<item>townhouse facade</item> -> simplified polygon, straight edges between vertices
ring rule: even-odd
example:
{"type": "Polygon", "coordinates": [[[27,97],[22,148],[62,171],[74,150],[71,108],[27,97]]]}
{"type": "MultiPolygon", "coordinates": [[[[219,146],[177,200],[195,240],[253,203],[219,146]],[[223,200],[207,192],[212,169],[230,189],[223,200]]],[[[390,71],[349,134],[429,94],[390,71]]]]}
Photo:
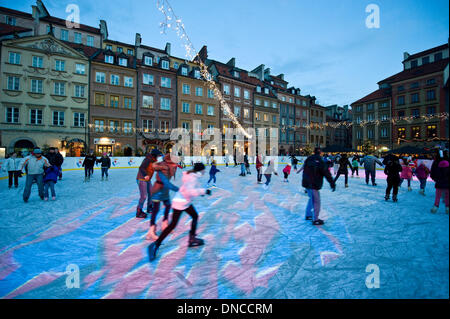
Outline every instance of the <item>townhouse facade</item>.
{"type": "Polygon", "coordinates": [[[312,145],[323,148],[326,147],[326,130],[323,126],[326,122],[326,108],[320,105],[315,102],[315,98],[313,97],[310,109],[310,122],[309,139],[309,143],[312,145]]]}
{"type": "Polygon", "coordinates": [[[337,105],[331,105],[326,107],[326,120],[329,124],[326,128],[326,144],[329,146],[334,145],[349,149],[352,148],[352,126],[350,125],[352,122],[352,112],[347,104],[342,107],[337,105]]]}

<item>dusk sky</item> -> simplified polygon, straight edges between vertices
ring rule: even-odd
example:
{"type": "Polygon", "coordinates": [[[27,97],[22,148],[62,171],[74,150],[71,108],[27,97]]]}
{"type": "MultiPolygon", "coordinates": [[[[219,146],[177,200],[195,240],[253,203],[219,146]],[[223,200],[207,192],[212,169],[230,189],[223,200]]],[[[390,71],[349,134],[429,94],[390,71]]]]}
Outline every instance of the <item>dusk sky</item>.
{"type": "MultiPolygon", "coordinates": [[[[283,72],[290,86],[299,87],[304,95],[315,95],[320,105],[349,104],[377,89],[377,82],[402,70],[403,51],[414,53],[448,42],[449,6],[447,0],[364,1],[360,0],[307,1],[293,0],[241,0],[211,1],[201,0],[169,0],[175,12],[183,20],[187,32],[197,51],[206,43],[210,58],[226,63],[232,57],[236,57],[236,66],[249,71],[263,63],[275,76],[283,72]],[[367,29],[365,22],[367,15],[364,8],[372,2],[380,7],[380,28],[367,29]]],[[[86,0],[78,1],[44,0],[44,4],[53,16],[64,18],[68,15],[65,11],[67,4],[79,4],[81,23],[98,27],[100,18],[107,21],[110,39],[134,44],[135,32],[141,33],[143,44],[164,49],[166,42],[172,42],[172,55],[185,58],[185,51],[175,33],[169,29],[167,34],[160,34],[159,23],[163,21],[163,16],[157,9],[155,0],[134,0],[130,1],[108,0],[86,0]]],[[[35,1],[1,0],[0,5],[31,13],[31,6],[35,1]]]]}

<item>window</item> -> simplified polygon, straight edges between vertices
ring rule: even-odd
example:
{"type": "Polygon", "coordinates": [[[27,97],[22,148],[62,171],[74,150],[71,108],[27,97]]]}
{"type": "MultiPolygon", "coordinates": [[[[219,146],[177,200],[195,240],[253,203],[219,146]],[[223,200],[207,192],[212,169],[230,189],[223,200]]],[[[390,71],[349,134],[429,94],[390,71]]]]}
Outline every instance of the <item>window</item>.
{"type": "Polygon", "coordinates": [[[102,120],[96,120],[94,121],[95,131],[98,132],[104,132],[104,121],[102,120]]]}
{"type": "Polygon", "coordinates": [[[412,62],[411,60],[411,68],[413,68],[417,67],[418,63],[417,60],[413,60],[412,62]]]}
{"type": "Polygon", "coordinates": [[[6,110],[6,116],[5,114],[6,119],[5,119],[7,123],[18,123],[19,115],[19,109],[14,107],[7,107],[6,110]]]}
{"type": "Polygon", "coordinates": [[[427,125],[427,129],[426,130],[427,134],[427,138],[432,138],[437,137],[437,129],[436,125],[427,125]]]}
{"type": "Polygon", "coordinates": [[[110,98],[110,107],[118,108],[119,106],[119,96],[117,96],[111,95],[110,98]]]}
{"type": "Polygon", "coordinates": [[[374,108],[374,103],[371,103],[367,104],[367,110],[373,110],[374,108]]]}
{"type": "Polygon", "coordinates": [[[30,112],[30,124],[38,125],[42,124],[42,110],[40,109],[31,109],[30,112]]]}
{"type": "Polygon", "coordinates": [[[244,99],[248,99],[246,100],[250,99],[250,92],[248,90],[244,90],[244,99]]]}
{"type": "Polygon", "coordinates": [[[81,44],[82,42],[82,34],[77,32],[74,32],[74,42],[78,44],[81,44]]]}
{"type": "Polygon", "coordinates": [[[178,62],[174,62],[173,64],[173,68],[177,70],[179,67],[179,63],[178,62]]]}
{"type": "Polygon", "coordinates": [[[160,103],[161,101],[160,105],[160,109],[162,110],[166,110],[170,111],[171,109],[171,104],[170,106],[171,101],[170,98],[161,98],[160,103]]]}
{"type": "Polygon", "coordinates": [[[397,91],[399,92],[404,91],[404,87],[405,86],[401,85],[399,87],[398,85],[397,91]]]}
{"type": "Polygon", "coordinates": [[[181,75],[186,76],[187,76],[188,72],[188,71],[187,67],[182,67],[181,70],[181,75]]]}
{"type": "Polygon", "coordinates": [[[119,130],[119,122],[117,121],[110,120],[109,123],[109,131],[112,133],[117,133],[119,130]]]}
{"type": "Polygon", "coordinates": [[[43,80],[37,79],[31,79],[31,92],[36,93],[43,93],[43,80]]]}
{"type": "Polygon", "coordinates": [[[203,114],[203,108],[201,104],[196,104],[195,107],[195,114],[203,114]]]}
{"type": "Polygon", "coordinates": [[[207,127],[207,134],[208,134],[212,135],[214,132],[214,125],[212,124],[208,124],[207,127]]]}
{"type": "Polygon", "coordinates": [[[261,104],[261,100],[259,99],[255,99],[255,105],[260,106],[261,104]]]}
{"type": "Polygon", "coordinates": [[[161,78],[161,87],[170,88],[171,88],[171,80],[170,78],[162,77],[161,78]]]}
{"type": "Polygon", "coordinates": [[[214,116],[214,106],[212,105],[208,105],[207,108],[207,115],[212,116],[214,116]]]}
{"type": "Polygon", "coordinates": [[[105,83],[105,73],[101,72],[96,72],[96,82],[101,83],[105,83]]]}
{"type": "Polygon", "coordinates": [[[368,129],[367,131],[368,137],[369,139],[373,139],[374,137],[374,130],[372,129],[368,129]]]}
{"type": "Polygon", "coordinates": [[[240,75],[238,71],[234,71],[233,74],[234,77],[239,78],[239,74],[240,75]]]}
{"type": "Polygon", "coordinates": [[[143,74],[143,84],[149,85],[153,85],[154,83],[154,79],[153,75],[149,74],[143,74]]]}
{"type": "Polygon", "coordinates": [[[43,66],[43,58],[38,56],[33,56],[32,59],[32,66],[35,67],[42,68],[43,66]]]}
{"type": "Polygon", "coordinates": [[[434,78],[433,79],[429,79],[426,81],[426,85],[434,85],[436,82],[434,78]]]}
{"type": "Polygon", "coordinates": [[[243,116],[244,114],[244,118],[250,118],[250,113],[248,108],[244,108],[243,111],[244,111],[243,116]]]}
{"type": "Polygon", "coordinates": [[[208,98],[214,98],[214,90],[210,89],[208,89],[207,94],[208,94],[208,98]]]}
{"type": "Polygon", "coordinates": [[[127,87],[133,87],[133,79],[134,78],[125,76],[124,79],[124,86],[127,87]]]}
{"type": "Polygon", "coordinates": [[[84,113],[74,112],[73,123],[74,126],[77,127],[84,127],[85,125],[85,115],[84,113]]]}
{"type": "Polygon", "coordinates": [[[128,60],[125,58],[119,58],[119,65],[122,66],[126,67],[127,65],[128,60]]]}
{"type": "Polygon", "coordinates": [[[189,130],[189,125],[190,127],[189,122],[182,122],[182,128],[186,130],[189,130]]]}
{"type": "Polygon", "coordinates": [[[55,70],[58,71],[65,71],[65,61],[63,60],[57,60],[59,59],[55,60],[55,70]]]}
{"type": "Polygon", "coordinates": [[[361,139],[361,131],[358,130],[356,133],[356,137],[357,139],[361,139]]]}
{"type": "Polygon", "coordinates": [[[134,53],[135,52],[131,49],[127,49],[127,55],[128,55],[132,56],[134,53]]]}
{"type": "Polygon", "coordinates": [[[200,71],[199,70],[195,70],[194,72],[194,76],[196,79],[200,79],[200,71]]]}
{"type": "Polygon", "coordinates": [[[411,89],[415,89],[419,87],[419,82],[413,82],[410,86],[411,89]]]}
{"type": "Polygon", "coordinates": [[[277,108],[278,106],[279,105],[275,102],[273,102],[272,105],[273,108],[277,108]]]}
{"type": "Polygon", "coordinates": [[[427,94],[427,101],[433,100],[437,99],[436,98],[435,90],[428,90],[426,94],[427,94]]]}
{"type": "Polygon", "coordinates": [[[290,97],[289,99],[289,103],[293,103],[293,101],[294,103],[293,98],[290,97]]]}
{"type": "Polygon", "coordinates": [[[150,56],[144,56],[144,64],[147,65],[152,66],[153,64],[153,58],[150,56]]]}
{"type": "Polygon", "coordinates": [[[405,103],[405,96],[398,96],[397,103],[399,105],[404,105],[405,103]]]}
{"type": "Polygon", "coordinates": [[[114,57],[111,55],[105,55],[105,63],[113,64],[114,62],[114,57]]]}
{"type": "Polygon", "coordinates": [[[384,108],[388,107],[388,102],[386,101],[384,102],[380,102],[379,104],[380,108],[384,108]]]}
{"type": "Polygon", "coordinates": [[[144,132],[149,132],[153,130],[153,120],[143,119],[142,124],[143,122],[142,127],[144,132]]]}
{"type": "Polygon", "coordinates": [[[5,16],[5,23],[9,25],[15,26],[16,24],[16,18],[14,17],[9,16],[5,16]]]}
{"type": "Polygon", "coordinates": [[[196,96],[203,96],[203,88],[201,87],[196,87],[196,88],[195,92],[196,96]]]}
{"type": "Polygon", "coordinates": [[[124,97],[124,108],[131,109],[132,109],[132,103],[133,105],[132,98],[130,97],[124,97]]]}
{"type": "Polygon", "coordinates": [[[361,106],[359,105],[357,106],[356,107],[356,112],[361,112],[361,106]]]}
{"type": "Polygon", "coordinates": [[[240,97],[240,88],[238,87],[234,87],[234,96],[236,97],[240,97]]]}
{"type": "Polygon", "coordinates": [[[437,61],[442,60],[442,52],[437,52],[439,53],[434,54],[434,61],[437,61]]]}
{"type": "Polygon", "coordinates": [[[411,95],[411,103],[418,103],[419,101],[419,94],[417,93],[415,93],[411,95]]]}
{"type": "Polygon", "coordinates": [[[201,123],[196,123],[195,127],[195,131],[196,133],[200,133],[202,132],[202,128],[201,123]]]}
{"type": "Polygon", "coordinates": [[[60,39],[64,41],[68,41],[68,30],[61,29],[60,32],[60,39]]]}
{"type": "Polygon", "coordinates": [[[89,35],[87,35],[87,39],[86,43],[87,41],[87,46],[93,47],[94,45],[94,37],[89,35]]]}
{"type": "Polygon", "coordinates": [[[259,93],[261,93],[261,87],[259,86],[256,87],[256,92],[259,93]]]}
{"type": "Polygon", "coordinates": [[[265,107],[269,107],[269,101],[265,100],[264,101],[264,105],[265,107]]]}
{"type": "Polygon", "coordinates": [[[382,138],[386,138],[388,135],[388,129],[386,128],[381,128],[380,133],[380,134],[382,138]]]}
{"type": "Polygon", "coordinates": [[[120,83],[120,77],[118,75],[112,74],[111,73],[110,80],[110,84],[113,85],[119,85],[120,83]]]}
{"type": "Polygon", "coordinates": [[[128,134],[132,133],[132,123],[130,122],[124,122],[124,127],[123,129],[124,133],[128,134]]]}
{"type": "Polygon", "coordinates": [[[105,106],[105,94],[99,93],[95,93],[95,105],[105,106]]]}
{"type": "Polygon", "coordinates": [[[75,72],[77,74],[85,74],[85,65],[83,64],[76,63],[75,72]]]}
{"type": "Polygon", "coordinates": [[[430,63],[429,62],[429,57],[427,56],[428,57],[423,57],[422,60],[422,65],[430,63]]]}
{"type": "Polygon", "coordinates": [[[259,112],[255,112],[255,120],[259,121],[260,117],[259,119],[259,112]]]}
{"type": "Polygon", "coordinates": [[[265,122],[267,122],[269,120],[268,115],[269,114],[264,113],[264,116],[263,117],[265,122]]]}
{"type": "Polygon", "coordinates": [[[161,68],[164,69],[168,70],[170,68],[170,64],[169,61],[165,60],[161,60],[161,68]]]}
{"type": "Polygon", "coordinates": [[[143,95],[143,100],[142,107],[145,108],[153,108],[153,96],[151,96],[143,95]]]}
{"type": "Polygon", "coordinates": [[[57,95],[64,96],[65,94],[65,83],[61,82],[55,82],[54,85],[54,94],[57,95]]]}
{"type": "Polygon", "coordinates": [[[415,118],[421,117],[420,116],[420,110],[418,109],[413,109],[411,113],[411,115],[415,118]]]}
{"type": "Polygon", "coordinates": [[[398,133],[398,138],[405,139],[406,137],[406,128],[402,127],[400,129],[399,127],[397,131],[398,133]]]}
{"type": "Polygon", "coordinates": [[[273,124],[277,123],[277,116],[276,115],[272,115],[272,123],[275,123],[273,124]]]}
{"type": "Polygon", "coordinates": [[[413,128],[412,126],[411,137],[414,138],[420,138],[420,126],[414,126],[413,128]]]}
{"type": "Polygon", "coordinates": [[[123,48],[121,47],[117,47],[116,50],[118,53],[122,53],[123,52],[123,48]]]}
{"type": "Polygon", "coordinates": [[[284,103],[286,101],[286,97],[284,96],[282,96],[281,99],[284,103]]]}
{"type": "Polygon", "coordinates": [[[240,116],[240,107],[238,106],[234,106],[234,113],[236,116],[240,116]]]}
{"type": "Polygon", "coordinates": [[[436,112],[436,107],[434,106],[429,106],[431,107],[427,107],[427,115],[434,115],[436,112]]]}
{"type": "Polygon", "coordinates": [[[169,125],[169,121],[160,121],[160,129],[163,133],[164,132],[168,133],[170,128],[169,125]]]}
{"type": "Polygon", "coordinates": [[[63,126],[64,124],[64,111],[53,111],[53,125],[58,126],[63,126]]]}
{"type": "Polygon", "coordinates": [[[223,88],[223,93],[226,95],[230,95],[230,86],[228,85],[224,85],[223,88]]]}
{"type": "Polygon", "coordinates": [[[190,85],[186,84],[183,84],[182,87],[182,93],[188,95],[190,94],[190,85]]]}
{"type": "Polygon", "coordinates": [[[112,45],[106,45],[105,48],[107,50],[112,51],[112,45]]]}
{"type": "Polygon", "coordinates": [[[85,96],[85,86],[83,85],[75,85],[74,87],[75,93],[75,97],[84,98],[85,96]]]}
{"type": "Polygon", "coordinates": [[[190,113],[190,104],[186,102],[183,102],[182,105],[182,112],[185,113],[190,113]]]}

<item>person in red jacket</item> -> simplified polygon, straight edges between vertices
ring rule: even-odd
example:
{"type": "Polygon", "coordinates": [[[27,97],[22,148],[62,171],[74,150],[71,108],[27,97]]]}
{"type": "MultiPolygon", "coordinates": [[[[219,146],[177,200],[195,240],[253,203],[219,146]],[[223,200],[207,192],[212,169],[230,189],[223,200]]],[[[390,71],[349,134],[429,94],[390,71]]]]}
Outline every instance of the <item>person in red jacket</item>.
{"type": "Polygon", "coordinates": [[[285,168],[283,170],[284,178],[284,182],[288,182],[288,178],[290,174],[291,170],[291,168],[290,164],[287,164],[285,168]]]}
{"type": "Polygon", "coordinates": [[[411,167],[408,162],[407,158],[403,158],[402,161],[402,165],[401,163],[402,170],[400,176],[400,182],[399,186],[400,188],[402,184],[404,179],[405,180],[406,179],[408,183],[408,191],[410,191],[412,190],[411,185],[411,181],[413,173],[411,167]]]}
{"type": "Polygon", "coordinates": [[[138,173],[136,178],[140,194],[140,198],[137,207],[136,218],[146,218],[147,214],[142,210],[145,202],[147,199],[147,213],[151,213],[152,209],[151,192],[151,179],[153,175],[154,171],[152,164],[156,162],[158,157],[163,155],[158,149],[154,149],[149,153],[148,153],[139,168],[138,173]]]}
{"type": "Polygon", "coordinates": [[[258,155],[256,159],[256,163],[257,177],[257,181],[260,185],[262,182],[262,168],[263,166],[261,156],[262,155],[258,155]]]}
{"type": "Polygon", "coordinates": [[[415,174],[418,179],[420,183],[420,188],[419,192],[421,195],[425,195],[425,189],[427,181],[428,176],[429,178],[430,172],[430,171],[426,165],[422,162],[423,163],[420,163],[415,171],[415,174]]]}

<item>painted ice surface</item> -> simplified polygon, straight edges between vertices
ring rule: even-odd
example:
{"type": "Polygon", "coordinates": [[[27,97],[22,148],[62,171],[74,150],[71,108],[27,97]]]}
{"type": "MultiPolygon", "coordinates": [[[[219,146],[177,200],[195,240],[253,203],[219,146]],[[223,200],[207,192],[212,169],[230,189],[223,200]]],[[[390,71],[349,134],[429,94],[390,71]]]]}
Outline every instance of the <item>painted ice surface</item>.
{"type": "MultiPolygon", "coordinates": [[[[413,192],[407,192],[405,185],[400,189],[398,203],[384,201],[385,180],[379,171],[378,186],[367,186],[362,178],[349,178],[349,188],[344,188],[344,176],[339,177],[337,191],[332,193],[326,181],[321,192],[322,204],[321,218],[325,220],[325,226],[317,227],[304,220],[307,196],[301,187],[301,174],[292,173],[287,184],[281,176],[274,176],[268,191],[257,185],[254,166],[251,175],[239,177],[240,168],[221,167],[214,195],[197,198],[194,203],[200,215],[198,236],[206,240],[205,247],[187,248],[190,217],[184,213],[175,231],[163,243],[154,262],[148,263],[145,235],[150,221],[134,218],[137,200],[136,169],[111,169],[109,181],[101,182],[98,169],[90,183],[82,183],[83,171],[64,172],[63,180],[56,184],[57,200],[45,202],[39,199],[35,184],[28,204],[23,203],[22,196],[24,177],[18,189],[7,190],[7,180],[0,180],[0,297],[5,298],[449,298],[449,221],[442,203],[437,215],[429,213],[434,201],[434,183],[428,182],[425,196],[418,194],[418,182],[413,180],[413,192]],[[366,288],[366,266],[376,264],[380,271],[380,288],[366,288]],[[67,288],[66,268],[73,264],[79,267],[80,288],[67,288]]],[[[180,184],[180,173],[174,183],[180,184]]],[[[203,183],[210,177],[205,173],[203,183]]],[[[158,219],[158,232],[162,223],[158,219]]]]}

